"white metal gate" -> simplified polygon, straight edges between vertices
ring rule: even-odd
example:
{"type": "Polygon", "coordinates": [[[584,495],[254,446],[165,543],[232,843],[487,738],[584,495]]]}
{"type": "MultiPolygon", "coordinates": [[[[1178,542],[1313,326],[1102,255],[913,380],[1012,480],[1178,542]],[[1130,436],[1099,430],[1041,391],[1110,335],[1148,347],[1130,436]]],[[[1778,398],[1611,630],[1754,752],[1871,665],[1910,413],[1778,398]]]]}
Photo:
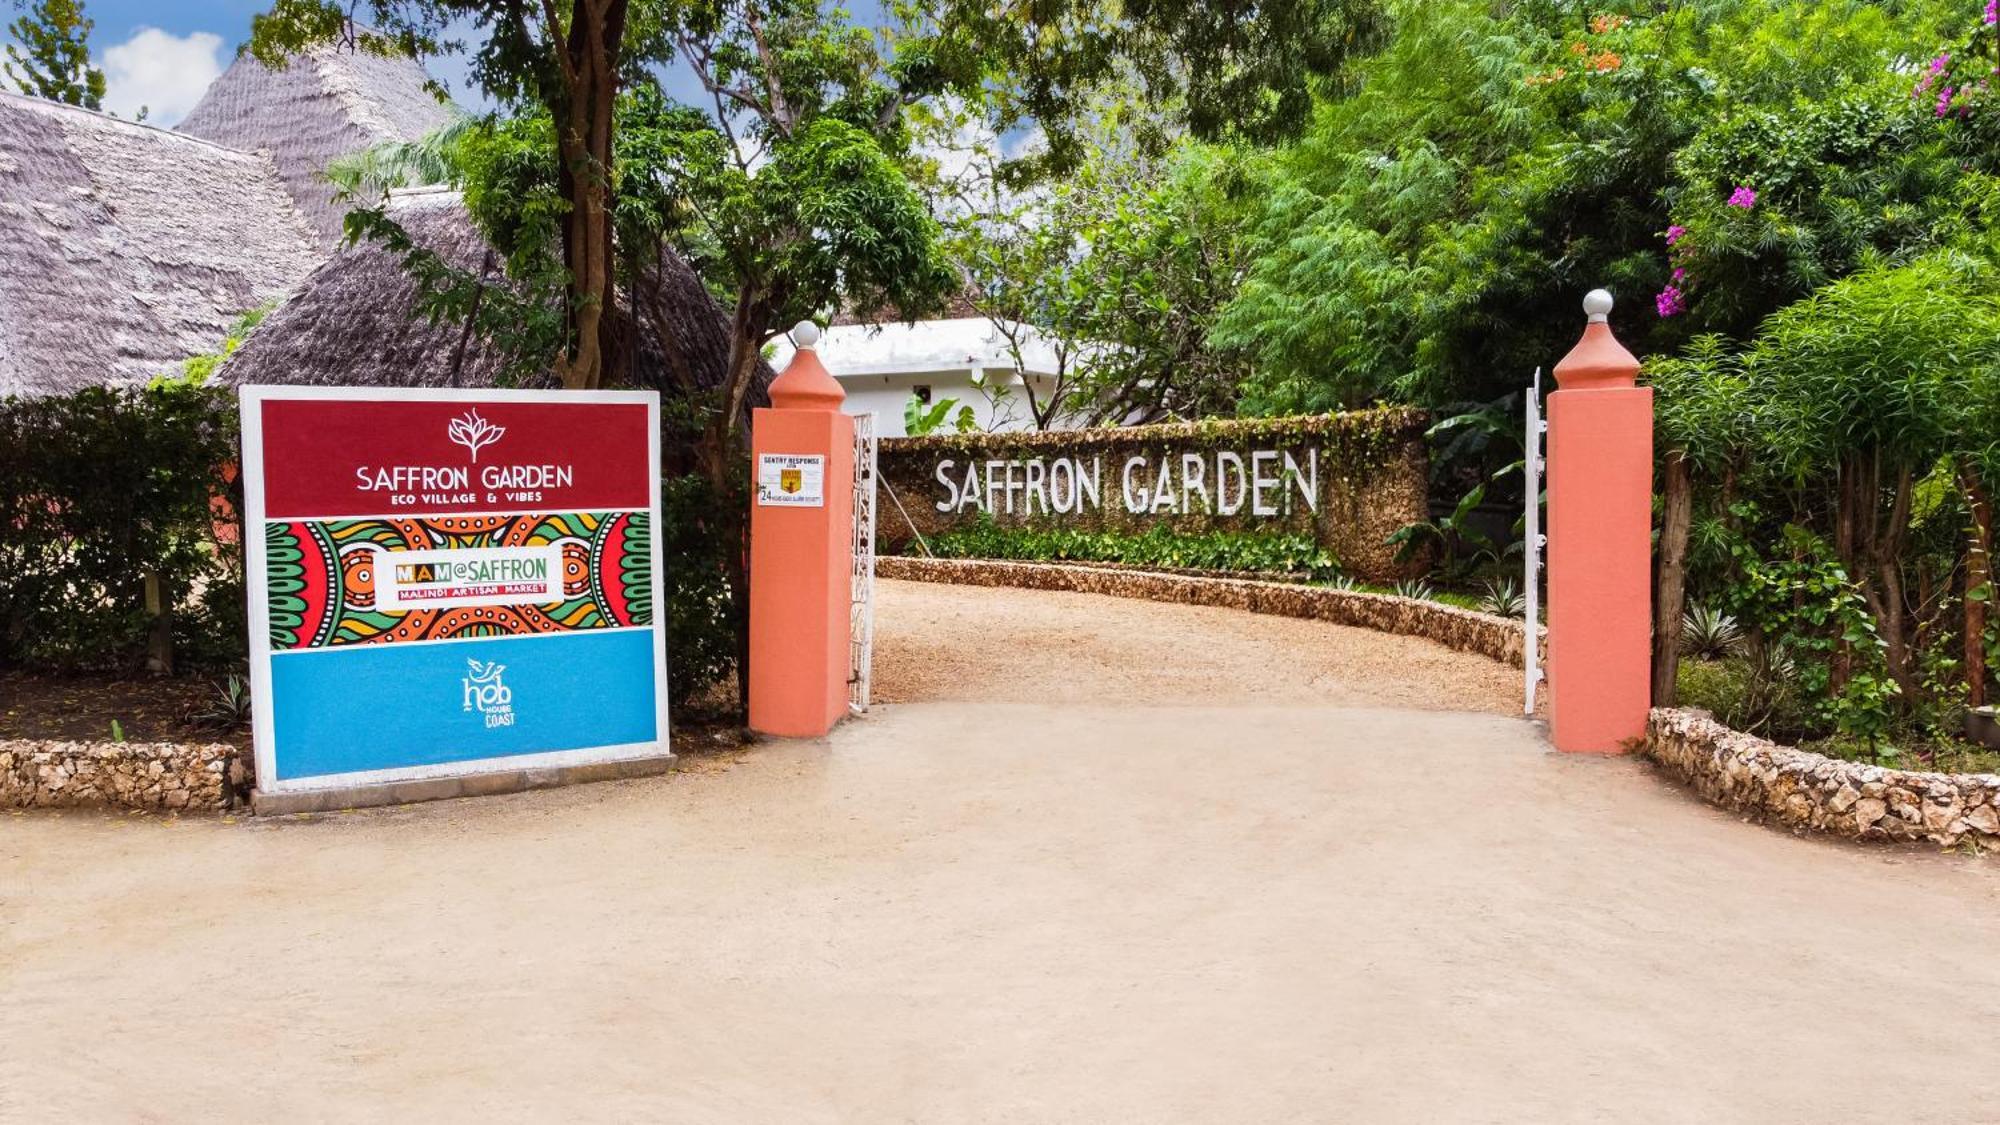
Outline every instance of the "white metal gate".
{"type": "Polygon", "coordinates": [[[1532,716],[1535,711],[1538,686],[1543,678],[1539,643],[1541,575],[1546,538],[1541,531],[1541,505],[1545,464],[1544,439],[1547,427],[1542,418],[1540,370],[1538,366],[1526,397],[1524,439],[1524,650],[1524,714],[1532,716]]]}
{"type": "Polygon", "coordinates": [[[851,586],[849,711],[860,714],[869,708],[872,670],[873,613],[878,475],[878,444],[875,413],[854,416],[853,527],[852,531],[853,563],[851,586]]]}

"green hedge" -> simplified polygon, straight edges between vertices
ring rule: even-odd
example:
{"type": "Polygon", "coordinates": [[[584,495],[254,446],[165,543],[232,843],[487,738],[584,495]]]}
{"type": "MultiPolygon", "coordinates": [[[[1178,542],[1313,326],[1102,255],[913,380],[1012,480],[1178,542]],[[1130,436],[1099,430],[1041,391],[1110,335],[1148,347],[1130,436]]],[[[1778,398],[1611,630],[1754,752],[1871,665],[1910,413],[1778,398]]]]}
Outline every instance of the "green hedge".
{"type": "Polygon", "coordinates": [[[231,494],[222,472],[235,459],[236,413],[231,395],[185,384],[144,389],[93,388],[65,397],[0,400],[0,665],[55,670],[136,670],[145,666],[154,620],[145,606],[146,576],[157,576],[178,663],[220,666],[243,658],[245,640],[240,558],[235,548],[215,542],[211,497],[231,494]]]}
{"type": "Polygon", "coordinates": [[[983,517],[928,541],[932,554],[947,558],[1103,562],[1162,568],[1298,574],[1324,579],[1338,573],[1339,563],[1308,534],[1228,532],[1181,533],[1160,525],[1138,534],[1036,525],[1001,525],[983,517]]]}

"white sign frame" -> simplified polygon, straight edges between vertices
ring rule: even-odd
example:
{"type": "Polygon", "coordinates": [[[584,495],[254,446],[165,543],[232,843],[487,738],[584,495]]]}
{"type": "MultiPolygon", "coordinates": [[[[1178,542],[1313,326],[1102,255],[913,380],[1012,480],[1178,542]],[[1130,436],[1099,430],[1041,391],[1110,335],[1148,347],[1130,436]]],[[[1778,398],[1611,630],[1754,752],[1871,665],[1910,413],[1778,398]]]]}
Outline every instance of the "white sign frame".
{"type": "MultiPolygon", "coordinates": [[[[664,594],[660,552],[661,464],[658,392],[646,391],[554,391],[247,385],[238,387],[242,447],[240,472],[245,494],[241,530],[248,604],[253,752],[259,792],[296,793],[479,774],[673,757],[669,716],[664,594]],[[514,402],[644,404],[647,408],[651,586],[653,624],[634,628],[653,632],[653,673],[658,741],[611,745],[280,780],[277,775],[270,638],[265,523],[263,403],[275,400],[445,402],[483,403],[498,399],[514,402]]],[[[455,515],[520,515],[572,511],[568,505],[451,513],[455,515]]],[[[419,513],[405,511],[337,517],[343,519],[408,518],[419,513]]],[[[457,643],[436,640],[403,642],[410,645],[457,643]]]]}

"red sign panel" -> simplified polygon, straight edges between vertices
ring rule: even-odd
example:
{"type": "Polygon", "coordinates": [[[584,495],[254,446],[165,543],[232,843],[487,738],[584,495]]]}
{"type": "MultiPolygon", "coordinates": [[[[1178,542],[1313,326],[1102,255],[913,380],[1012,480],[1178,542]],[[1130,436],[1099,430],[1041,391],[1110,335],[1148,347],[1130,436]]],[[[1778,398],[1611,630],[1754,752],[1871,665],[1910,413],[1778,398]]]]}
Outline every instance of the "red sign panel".
{"type": "Polygon", "coordinates": [[[374,401],[363,399],[267,399],[260,404],[264,469],[264,516],[269,519],[504,511],[648,509],[651,501],[651,472],[633,469],[651,464],[648,406],[634,402],[374,401]]]}

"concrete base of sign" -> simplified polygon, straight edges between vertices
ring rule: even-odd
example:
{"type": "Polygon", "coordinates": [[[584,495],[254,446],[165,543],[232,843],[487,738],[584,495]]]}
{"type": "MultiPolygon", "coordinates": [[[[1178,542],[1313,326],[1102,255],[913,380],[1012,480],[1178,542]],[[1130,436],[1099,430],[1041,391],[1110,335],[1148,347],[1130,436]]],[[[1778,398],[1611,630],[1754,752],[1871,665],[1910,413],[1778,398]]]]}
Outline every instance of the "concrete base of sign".
{"type": "Polygon", "coordinates": [[[634,778],[665,773],[673,768],[678,758],[670,754],[664,756],[543,768],[494,771],[461,776],[413,780],[296,792],[253,792],[251,804],[254,815],[271,816],[335,811],[463,797],[488,796],[566,785],[634,778]]]}

